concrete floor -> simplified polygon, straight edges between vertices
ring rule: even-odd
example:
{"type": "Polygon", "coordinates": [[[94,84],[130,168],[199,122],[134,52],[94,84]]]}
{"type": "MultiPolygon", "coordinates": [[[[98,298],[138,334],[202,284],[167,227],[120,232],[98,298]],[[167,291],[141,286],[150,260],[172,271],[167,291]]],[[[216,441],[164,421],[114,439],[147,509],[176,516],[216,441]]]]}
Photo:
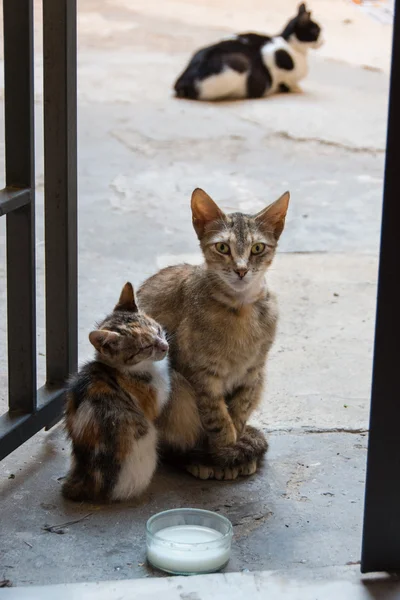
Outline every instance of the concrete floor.
{"type": "Polygon", "coordinates": [[[342,573],[340,579],[326,581],[325,577],[306,580],[287,573],[271,572],[233,573],[191,577],[178,577],[163,579],[127,580],[96,583],[68,584],[54,586],[15,588],[0,590],[0,597],[6,600],[53,600],[55,596],[59,600],[130,600],[134,597],[146,600],[158,600],[161,596],[166,600],[206,600],[210,598],[217,600],[241,600],[248,597],[259,599],[272,598],[276,600],[398,600],[400,596],[400,588],[397,582],[391,581],[384,577],[380,578],[365,579],[361,582],[350,579],[354,568],[349,567],[342,573]]]}
{"type": "MultiPolygon", "coordinates": [[[[326,31],[327,44],[310,58],[311,70],[301,93],[263,100],[209,105],[178,101],[171,97],[171,85],[193,49],[232,31],[248,29],[276,31],[291,13],[298,2],[283,0],[268,7],[260,0],[245,3],[229,0],[172,0],[162,3],[155,0],[79,0],[79,349],[81,361],[91,354],[86,332],[113,305],[122,283],[129,278],[136,284],[159,268],[182,260],[199,261],[197,242],[190,223],[189,199],[193,187],[202,186],[227,210],[256,211],[288,188],[293,196],[279,255],[270,273],[271,284],[279,294],[281,311],[280,332],[269,363],[269,381],[264,404],[253,421],[270,433],[271,447],[263,470],[253,478],[229,484],[199,482],[183,474],[162,470],[141,503],[108,508],[69,505],[59,498],[60,479],[66,472],[68,449],[60,428],[38,435],[0,464],[1,523],[0,536],[0,576],[18,585],[121,579],[153,576],[144,563],[144,521],[155,511],[170,507],[194,505],[219,510],[234,520],[236,541],[228,571],[273,569],[332,577],[342,568],[358,573],[364,479],[383,172],[391,27],[372,20],[345,0],[319,0],[314,9],[326,31]],[[61,523],[91,513],[90,517],[58,535],[43,531],[43,525],[61,523]]],[[[40,14],[37,10],[37,180],[38,376],[44,382],[43,166],[41,141],[40,14]]],[[[0,409],[6,408],[5,285],[0,285],[0,409]]],[[[0,283],[5,281],[4,222],[0,221],[0,283]]]]}
{"type": "Polygon", "coordinates": [[[345,566],[358,563],[360,550],[360,508],[363,498],[364,468],[366,453],[366,434],[332,433],[270,433],[271,448],[266,463],[257,476],[231,484],[199,481],[178,472],[162,469],[141,501],[112,507],[81,505],[61,501],[60,486],[68,464],[68,448],[59,429],[43,437],[39,446],[37,440],[30,442],[26,448],[5,461],[15,478],[4,481],[0,497],[2,501],[2,573],[18,585],[144,577],[159,574],[148,568],[145,562],[145,522],[154,512],[179,506],[192,506],[215,510],[229,517],[236,529],[232,557],[226,571],[301,569],[327,568],[337,565],[345,566]],[[45,532],[42,527],[75,520],[87,514],[91,515],[82,522],[66,527],[63,535],[45,532]]]}

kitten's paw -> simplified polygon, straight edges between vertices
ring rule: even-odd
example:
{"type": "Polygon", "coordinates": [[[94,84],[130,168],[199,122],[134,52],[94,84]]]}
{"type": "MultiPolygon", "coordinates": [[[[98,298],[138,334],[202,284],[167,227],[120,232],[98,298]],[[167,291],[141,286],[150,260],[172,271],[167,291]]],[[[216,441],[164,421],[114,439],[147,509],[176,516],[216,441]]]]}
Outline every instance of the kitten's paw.
{"type": "Polygon", "coordinates": [[[96,499],[93,494],[93,490],[88,489],[88,486],[85,486],[83,482],[76,478],[71,477],[67,476],[66,480],[62,483],[61,492],[65,499],[70,500],[77,502],[88,501],[95,501],[96,499]]]}
{"type": "Polygon", "coordinates": [[[187,465],[186,468],[187,472],[188,472],[196,478],[203,480],[214,479],[214,467],[197,464],[193,464],[191,465],[187,465]]]}
{"type": "Polygon", "coordinates": [[[257,469],[257,462],[258,461],[254,460],[240,466],[239,469],[239,475],[242,476],[250,476],[256,473],[257,469]]]}

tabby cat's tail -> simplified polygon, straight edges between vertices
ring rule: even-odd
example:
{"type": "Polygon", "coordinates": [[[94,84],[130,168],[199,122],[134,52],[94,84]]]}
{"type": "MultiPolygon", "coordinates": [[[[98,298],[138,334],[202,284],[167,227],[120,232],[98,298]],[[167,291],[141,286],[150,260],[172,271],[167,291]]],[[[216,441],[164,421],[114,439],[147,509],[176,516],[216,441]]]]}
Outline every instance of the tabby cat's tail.
{"type": "Polygon", "coordinates": [[[166,461],[177,465],[186,468],[192,464],[199,464],[230,469],[243,467],[255,461],[260,462],[267,451],[268,445],[267,441],[263,433],[254,427],[247,425],[242,435],[235,445],[221,449],[221,451],[211,451],[206,448],[196,448],[183,453],[168,449],[163,452],[163,457],[166,461]]]}

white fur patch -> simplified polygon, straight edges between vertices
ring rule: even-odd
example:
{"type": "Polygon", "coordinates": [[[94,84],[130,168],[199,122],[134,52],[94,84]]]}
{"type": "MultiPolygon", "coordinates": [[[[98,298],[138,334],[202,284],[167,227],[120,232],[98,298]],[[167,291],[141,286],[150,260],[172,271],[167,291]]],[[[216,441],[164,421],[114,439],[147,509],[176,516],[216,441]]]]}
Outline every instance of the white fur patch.
{"type": "Polygon", "coordinates": [[[141,362],[130,369],[131,372],[135,372],[148,373],[152,378],[151,386],[155,388],[158,402],[158,407],[160,412],[168,400],[170,391],[170,383],[169,360],[166,356],[162,361],[153,361],[149,360],[141,362]]]}
{"type": "MultiPolygon", "coordinates": [[[[149,432],[143,437],[138,440],[133,440],[131,449],[122,466],[117,483],[113,491],[112,498],[115,500],[125,500],[140,495],[149,485],[157,465],[157,433],[153,424],[149,423],[149,432]]],[[[158,407],[160,411],[169,399],[170,387],[169,359],[166,356],[163,360],[154,362],[150,360],[144,361],[130,369],[130,372],[146,373],[152,376],[151,386],[155,389],[157,399],[158,407]]]]}
{"type": "Polygon", "coordinates": [[[149,485],[157,465],[157,433],[154,426],[150,423],[150,430],[146,435],[138,440],[133,440],[131,450],[124,461],[115,487],[112,494],[112,500],[125,500],[140,495],[149,485]]]}
{"type": "Polygon", "coordinates": [[[272,41],[264,45],[261,51],[263,60],[271,75],[272,79],[272,87],[265,93],[270,94],[276,92],[280,84],[285,84],[292,90],[296,88],[296,84],[300,81],[305,78],[308,72],[307,55],[307,44],[301,43],[288,43],[283,37],[274,37],[272,41]],[[285,50],[292,58],[295,67],[291,70],[285,70],[277,67],[275,59],[275,52],[279,50],[285,50]]]}
{"type": "Polygon", "coordinates": [[[246,98],[247,94],[247,82],[248,72],[240,73],[230,68],[226,67],[221,73],[211,76],[206,79],[201,81],[197,84],[200,100],[236,99],[246,98]]]}
{"type": "Polygon", "coordinates": [[[76,412],[75,418],[73,419],[71,427],[73,436],[75,439],[79,440],[90,425],[92,425],[95,421],[92,407],[89,403],[83,402],[79,407],[76,412]]]}
{"type": "Polygon", "coordinates": [[[253,275],[250,271],[243,280],[239,280],[236,274],[232,274],[228,281],[224,278],[223,278],[235,291],[237,300],[244,306],[254,303],[259,297],[262,291],[265,289],[266,285],[265,273],[261,272],[253,275]]]}

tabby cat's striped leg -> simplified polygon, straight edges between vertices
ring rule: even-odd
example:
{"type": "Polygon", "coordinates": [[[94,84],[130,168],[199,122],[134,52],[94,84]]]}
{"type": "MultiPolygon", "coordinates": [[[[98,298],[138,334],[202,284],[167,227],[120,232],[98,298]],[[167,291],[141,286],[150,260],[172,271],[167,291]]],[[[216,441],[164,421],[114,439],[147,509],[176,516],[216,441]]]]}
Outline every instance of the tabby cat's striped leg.
{"type": "Polygon", "coordinates": [[[218,449],[235,444],[237,437],[236,429],[228,411],[225,401],[223,397],[216,398],[202,391],[197,396],[199,411],[203,429],[207,436],[210,449],[218,449]]]}
{"type": "Polygon", "coordinates": [[[236,430],[239,439],[243,432],[248,419],[260,402],[263,388],[263,377],[261,373],[258,377],[247,383],[236,388],[226,399],[229,413],[236,430]]]}

